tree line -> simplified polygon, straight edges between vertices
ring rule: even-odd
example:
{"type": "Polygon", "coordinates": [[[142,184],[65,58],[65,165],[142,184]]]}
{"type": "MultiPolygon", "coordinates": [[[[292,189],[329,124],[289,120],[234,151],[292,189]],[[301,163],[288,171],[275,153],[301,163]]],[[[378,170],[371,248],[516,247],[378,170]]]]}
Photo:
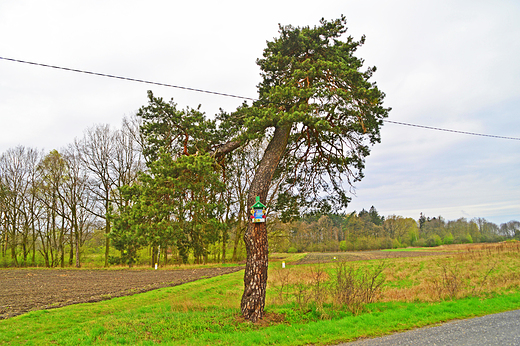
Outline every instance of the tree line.
{"type": "MultiPolygon", "coordinates": [[[[82,138],[60,150],[53,150],[47,153],[37,149],[20,146],[9,149],[0,155],[0,236],[1,254],[5,262],[15,266],[22,265],[37,265],[41,259],[46,267],[50,267],[70,265],[81,266],[81,248],[96,229],[104,228],[106,234],[110,234],[110,222],[106,222],[109,209],[122,205],[118,188],[134,181],[143,164],[142,156],[135,139],[135,126],[125,120],[121,129],[113,130],[107,125],[98,125],[86,130],[82,138]]],[[[107,264],[110,241],[107,237],[105,263],[107,264]]]]}
{"type": "Polygon", "coordinates": [[[385,217],[380,215],[373,205],[368,211],[363,210],[346,214],[323,214],[306,216],[298,220],[284,224],[275,222],[272,226],[270,245],[273,251],[284,252],[296,252],[351,251],[414,247],[430,247],[451,244],[494,242],[516,239],[520,240],[520,221],[511,221],[498,225],[483,218],[474,218],[470,220],[464,218],[448,221],[441,216],[433,217],[427,217],[422,214],[417,220],[395,215],[385,217]]]}

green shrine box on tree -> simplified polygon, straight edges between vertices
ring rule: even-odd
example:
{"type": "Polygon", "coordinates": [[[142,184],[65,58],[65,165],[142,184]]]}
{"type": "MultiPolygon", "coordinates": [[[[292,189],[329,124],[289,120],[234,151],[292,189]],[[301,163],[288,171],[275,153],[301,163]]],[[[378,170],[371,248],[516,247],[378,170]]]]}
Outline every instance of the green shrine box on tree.
{"type": "Polygon", "coordinates": [[[260,197],[256,195],[256,202],[251,208],[251,221],[254,223],[258,223],[265,222],[266,220],[266,209],[267,207],[260,202],[260,197]]]}

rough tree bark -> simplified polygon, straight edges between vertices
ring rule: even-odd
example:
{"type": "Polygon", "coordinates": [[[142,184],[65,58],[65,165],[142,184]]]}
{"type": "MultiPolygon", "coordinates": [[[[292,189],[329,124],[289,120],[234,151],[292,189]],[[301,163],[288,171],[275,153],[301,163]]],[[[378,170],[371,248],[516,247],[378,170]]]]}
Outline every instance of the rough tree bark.
{"type": "MultiPolygon", "coordinates": [[[[241,301],[241,311],[244,318],[252,322],[255,322],[262,318],[264,313],[267,278],[268,260],[268,248],[266,223],[255,223],[249,222],[244,238],[247,254],[247,258],[244,279],[244,292],[241,301]]],[[[265,151],[262,159],[256,172],[248,194],[248,207],[251,207],[255,202],[256,196],[260,196],[260,202],[265,203],[270,185],[275,171],[286,149],[291,129],[291,125],[287,124],[282,126],[276,127],[272,138],[265,151]]]]}

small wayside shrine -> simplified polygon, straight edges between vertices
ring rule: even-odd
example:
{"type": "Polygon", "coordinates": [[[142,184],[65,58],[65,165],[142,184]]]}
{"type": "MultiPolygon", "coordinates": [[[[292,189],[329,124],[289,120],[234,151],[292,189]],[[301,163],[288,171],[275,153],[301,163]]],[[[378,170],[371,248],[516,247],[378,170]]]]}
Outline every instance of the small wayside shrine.
{"type": "Polygon", "coordinates": [[[252,223],[259,223],[266,222],[266,211],[267,207],[260,202],[260,197],[256,195],[256,202],[251,208],[251,219],[252,223]]]}

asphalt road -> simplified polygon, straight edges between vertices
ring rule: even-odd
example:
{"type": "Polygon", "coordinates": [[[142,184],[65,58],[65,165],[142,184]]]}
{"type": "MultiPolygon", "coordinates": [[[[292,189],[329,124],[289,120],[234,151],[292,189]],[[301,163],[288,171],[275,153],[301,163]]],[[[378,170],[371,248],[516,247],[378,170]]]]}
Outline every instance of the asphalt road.
{"type": "Polygon", "coordinates": [[[516,345],[520,345],[520,310],[513,311],[496,314],[465,320],[460,320],[446,323],[439,326],[422,328],[410,331],[373,339],[365,339],[339,345],[337,346],[379,346],[394,345],[405,346],[409,345],[420,346],[467,346],[516,345]]]}

